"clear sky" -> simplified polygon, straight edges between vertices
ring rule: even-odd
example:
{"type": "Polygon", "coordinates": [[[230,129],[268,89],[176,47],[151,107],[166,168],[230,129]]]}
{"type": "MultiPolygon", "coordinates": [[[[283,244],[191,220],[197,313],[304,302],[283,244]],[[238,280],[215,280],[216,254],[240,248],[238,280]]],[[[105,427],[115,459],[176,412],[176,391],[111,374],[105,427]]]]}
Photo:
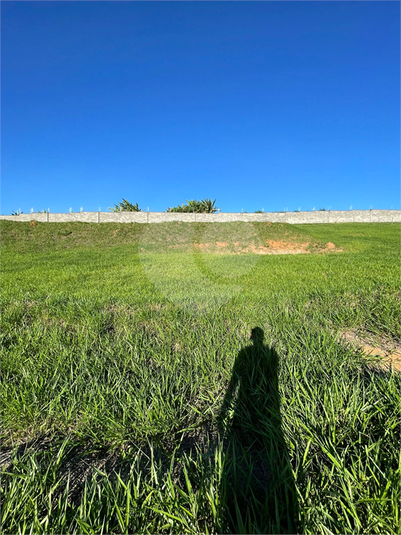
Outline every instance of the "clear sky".
{"type": "Polygon", "coordinates": [[[56,212],[105,209],[125,198],[145,209],[161,211],[190,199],[214,198],[223,211],[287,210],[336,209],[400,208],[400,2],[328,2],[120,2],[2,1],[1,6],[1,72],[2,156],[1,213],[47,209],[56,212]]]}

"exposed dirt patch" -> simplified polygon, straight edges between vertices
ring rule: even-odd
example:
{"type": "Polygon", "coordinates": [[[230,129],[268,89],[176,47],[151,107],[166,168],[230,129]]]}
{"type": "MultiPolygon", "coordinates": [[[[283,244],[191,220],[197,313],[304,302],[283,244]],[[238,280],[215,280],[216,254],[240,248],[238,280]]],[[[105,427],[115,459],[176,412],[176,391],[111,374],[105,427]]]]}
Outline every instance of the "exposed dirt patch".
{"type": "Polygon", "coordinates": [[[278,254],[283,253],[298,254],[302,253],[306,253],[310,252],[307,249],[310,244],[307,242],[301,243],[270,240],[268,242],[269,247],[278,254]]]}
{"type": "Polygon", "coordinates": [[[401,373],[401,344],[392,340],[376,337],[367,333],[361,333],[355,330],[347,330],[340,333],[340,338],[353,348],[361,350],[373,364],[378,366],[383,369],[393,369],[401,373]]]}
{"type": "Polygon", "coordinates": [[[328,242],[325,247],[320,249],[321,252],[335,252],[333,253],[343,252],[343,248],[341,248],[337,247],[334,243],[330,242],[328,242]]]}
{"type": "MultiPolygon", "coordinates": [[[[195,227],[188,228],[188,232],[178,231],[172,232],[172,228],[152,228],[154,232],[149,237],[143,237],[143,243],[158,247],[162,241],[165,249],[187,252],[196,251],[215,254],[243,254],[266,255],[289,254],[334,254],[343,250],[331,242],[327,243],[319,240],[286,224],[272,224],[268,222],[252,225],[232,224],[221,227],[200,223],[195,227]]],[[[141,243],[140,248],[145,247],[141,243]]]]}
{"type": "Polygon", "coordinates": [[[289,254],[306,254],[310,253],[309,247],[310,243],[308,242],[301,243],[288,241],[282,241],[268,240],[265,245],[258,243],[252,243],[248,245],[241,244],[238,241],[230,243],[227,242],[203,243],[194,244],[194,248],[202,252],[239,254],[250,253],[260,255],[289,254]]]}

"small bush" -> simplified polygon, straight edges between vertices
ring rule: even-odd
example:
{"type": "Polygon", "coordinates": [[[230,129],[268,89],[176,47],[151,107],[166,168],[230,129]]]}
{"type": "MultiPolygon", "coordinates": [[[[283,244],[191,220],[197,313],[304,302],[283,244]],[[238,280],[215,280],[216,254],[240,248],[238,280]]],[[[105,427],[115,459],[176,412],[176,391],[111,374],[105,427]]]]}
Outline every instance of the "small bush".
{"type": "Polygon", "coordinates": [[[187,204],[179,205],[175,207],[169,208],[168,207],[167,212],[184,212],[207,213],[214,213],[218,210],[215,206],[215,201],[208,198],[200,201],[196,200],[185,201],[187,202],[187,204]]]}
{"type": "Polygon", "coordinates": [[[121,203],[115,204],[114,207],[109,207],[109,210],[116,212],[124,211],[125,212],[139,212],[142,210],[138,208],[138,203],[133,204],[123,198],[121,203]]]}

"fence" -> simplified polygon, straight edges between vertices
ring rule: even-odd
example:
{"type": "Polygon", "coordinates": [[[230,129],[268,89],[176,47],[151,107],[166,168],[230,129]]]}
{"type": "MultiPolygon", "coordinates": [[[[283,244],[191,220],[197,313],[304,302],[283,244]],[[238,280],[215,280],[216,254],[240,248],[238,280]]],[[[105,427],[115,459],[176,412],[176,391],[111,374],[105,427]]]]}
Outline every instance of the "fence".
{"type": "Polygon", "coordinates": [[[294,224],[322,223],[379,222],[401,222],[401,210],[363,210],[333,211],[292,212],[236,213],[216,213],[212,214],[200,213],[137,212],[88,212],[66,213],[33,213],[10,216],[6,215],[0,215],[0,220],[8,220],[24,222],[33,220],[41,222],[75,222],[98,223],[160,223],[177,221],[186,222],[230,222],[234,221],[253,222],[278,222],[294,224]]]}

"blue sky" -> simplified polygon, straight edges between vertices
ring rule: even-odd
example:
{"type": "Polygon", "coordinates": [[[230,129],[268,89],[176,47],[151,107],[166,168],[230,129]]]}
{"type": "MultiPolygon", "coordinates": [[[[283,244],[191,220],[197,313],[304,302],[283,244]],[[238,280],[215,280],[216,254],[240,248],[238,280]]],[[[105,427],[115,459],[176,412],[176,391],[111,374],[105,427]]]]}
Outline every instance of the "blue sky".
{"type": "Polygon", "coordinates": [[[224,212],[324,208],[339,209],[400,208],[400,2],[59,2],[1,2],[2,56],[1,104],[2,120],[2,160],[1,213],[47,209],[53,212],[106,209],[124,197],[145,209],[161,211],[190,199],[213,198],[224,212]]]}

